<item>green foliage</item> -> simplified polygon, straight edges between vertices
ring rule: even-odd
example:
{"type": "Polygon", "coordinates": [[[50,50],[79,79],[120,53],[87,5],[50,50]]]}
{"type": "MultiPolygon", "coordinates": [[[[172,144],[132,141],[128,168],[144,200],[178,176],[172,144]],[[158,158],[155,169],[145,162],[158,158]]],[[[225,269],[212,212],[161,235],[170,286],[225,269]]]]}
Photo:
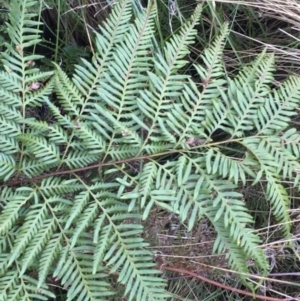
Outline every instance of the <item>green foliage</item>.
{"type": "Polygon", "coordinates": [[[36,0],[14,0],[8,30],[11,43],[3,55],[3,65],[6,71],[0,72],[0,177],[1,181],[0,206],[0,272],[1,300],[44,300],[55,295],[47,285],[47,277],[54,277],[67,291],[67,300],[108,300],[115,292],[107,278],[112,275],[125,287],[124,294],[131,300],[166,300],[169,295],[166,291],[166,282],[156,267],[148,243],[142,238],[143,230],[140,219],[148,219],[151,208],[158,206],[177,214],[190,231],[203,216],[210,220],[217,233],[214,249],[218,254],[227,251],[229,265],[238,272],[248,273],[247,259],[251,258],[262,273],[267,273],[268,265],[260,243],[260,239],[251,226],[254,222],[238,189],[248,181],[266,183],[266,199],[287,238],[290,232],[289,200],[284,181],[298,184],[300,134],[288,125],[300,101],[300,79],[294,76],[277,88],[273,88],[274,57],[263,52],[252,65],[244,67],[235,79],[226,77],[222,59],[222,54],[229,28],[224,26],[217,39],[202,55],[203,64],[194,66],[202,82],[199,86],[187,75],[180,72],[187,64],[186,58],[196,35],[195,27],[200,20],[201,6],[197,7],[189,21],[160,50],[154,47],[156,9],[154,4],[134,16],[131,0],[121,0],[115,7],[95,40],[97,51],[91,61],[83,60],[70,79],[58,64],[54,66],[54,71],[41,72],[32,65],[40,56],[24,54],[26,48],[39,43],[38,22],[33,21],[34,14],[28,13],[36,0]],[[47,119],[37,113],[41,107],[50,111],[47,119]],[[215,132],[221,130],[225,139],[215,140],[215,132]],[[131,163],[138,167],[132,170],[131,163]]]}

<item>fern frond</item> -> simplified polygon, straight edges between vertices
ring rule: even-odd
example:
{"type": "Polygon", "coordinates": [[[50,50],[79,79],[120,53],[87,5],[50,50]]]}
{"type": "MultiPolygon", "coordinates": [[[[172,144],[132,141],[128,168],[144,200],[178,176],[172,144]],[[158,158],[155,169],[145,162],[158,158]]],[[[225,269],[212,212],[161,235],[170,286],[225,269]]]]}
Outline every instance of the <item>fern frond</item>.
{"type": "Polygon", "coordinates": [[[290,160],[294,158],[287,152],[283,153],[279,153],[275,146],[268,143],[271,142],[280,144],[280,137],[272,137],[268,138],[254,139],[247,138],[243,140],[244,145],[251,151],[251,156],[258,162],[260,169],[255,179],[255,182],[259,181],[264,175],[268,181],[267,192],[267,198],[270,202],[273,212],[278,222],[282,223],[283,228],[286,235],[289,236],[290,226],[290,218],[288,213],[289,201],[288,195],[285,189],[279,181],[279,175],[281,171],[284,176],[292,176],[292,172],[295,172],[295,166],[297,169],[299,165],[298,161],[290,160]]]}
{"type": "Polygon", "coordinates": [[[157,174],[157,166],[154,162],[150,162],[146,164],[145,164],[142,173],[141,171],[139,182],[140,180],[140,187],[137,189],[141,192],[141,196],[140,203],[141,208],[144,208],[147,199],[149,195],[149,194],[153,188],[157,174]]]}
{"type": "Polygon", "coordinates": [[[7,202],[7,203],[2,211],[1,210],[0,226],[1,232],[0,230],[1,235],[5,235],[11,228],[19,217],[22,206],[23,206],[28,202],[34,197],[36,198],[36,192],[32,189],[25,187],[27,188],[20,188],[14,193],[10,190],[5,190],[1,193],[4,198],[7,202]]]}
{"type": "MultiPolygon", "coordinates": [[[[213,223],[218,234],[218,235],[214,244],[213,252],[221,253],[225,248],[227,251],[226,256],[228,259],[230,266],[239,271],[246,274],[249,273],[249,268],[247,265],[245,258],[249,258],[255,261],[258,266],[260,266],[265,275],[268,271],[268,263],[264,257],[263,250],[255,250],[255,254],[246,253],[244,248],[231,240],[233,239],[228,235],[228,231],[224,226],[222,219],[218,221],[213,223]],[[255,255],[255,257],[251,256],[255,255]]],[[[243,232],[247,235],[242,237],[241,238],[245,247],[246,244],[249,250],[255,246],[259,241],[257,234],[256,236],[249,228],[243,232]],[[250,240],[247,242],[248,238],[250,240]]],[[[206,215],[212,222],[215,212],[213,210],[206,215]]],[[[241,277],[245,284],[246,283],[245,278],[242,274],[241,277]]],[[[252,284],[247,283],[247,285],[253,288],[252,284]]]]}
{"type": "Polygon", "coordinates": [[[84,150],[76,150],[74,151],[70,151],[67,156],[64,160],[64,162],[70,169],[77,168],[88,165],[98,160],[99,159],[99,155],[97,154],[91,154],[88,152],[84,150]]]}
{"type": "Polygon", "coordinates": [[[118,281],[126,285],[125,295],[129,294],[129,300],[136,298],[139,300],[158,300],[167,297],[167,295],[164,290],[164,284],[160,278],[151,276],[154,273],[159,275],[159,271],[155,270],[151,273],[149,269],[154,267],[153,258],[148,250],[142,249],[148,245],[140,237],[134,238],[134,235],[138,235],[142,233],[142,226],[131,224],[123,224],[115,229],[116,235],[112,235],[111,242],[114,243],[108,250],[103,260],[108,261],[106,265],[111,266],[111,272],[117,271],[120,269],[118,281]]]}
{"type": "Polygon", "coordinates": [[[22,141],[28,152],[34,155],[36,160],[42,161],[45,165],[49,165],[56,164],[60,162],[60,157],[59,148],[54,144],[49,143],[45,138],[34,136],[36,135],[32,135],[29,133],[23,135],[20,135],[19,139],[22,141]]]}
{"type": "Polygon", "coordinates": [[[42,180],[40,184],[39,190],[47,197],[61,195],[63,195],[67,193],[72,193],[81,190],[83,187],[83,185],[79,183],[76,179],[65,180],[58,177],[49,177],[47,178],[42,180]]]}
{"type": "Polygon", "coordinates": [[[98,74],[104,74],[105,70],[101,70],[107,65],[111,57],[112,53],[112,49],[117,45],[124,40],[126,34],[130,26],[130,22],[129,22],[132,17],[132,1],[124,1],[120,1],[119,5],[116,5],[109,17],[105,22],[105,26],[100,28],[102,34],[96,33],[96,44],[98,51],[96,59],[99,64],[98,74]]]}
{"type": "Polygon", "coordinates": [[[108,66],[108,71],[105,75],[106,81],[99,86],[103,101],[107,104],[107,109],[96,104],[95,107],[99,113],[102,112],[103,116],[112,126],[113,130],[107,151],[108,153],[112,147],[112,141],[123,141],[134,145],[131,146],[141,147],[142,140],[138,133],[133,130],[138,128],[132,122],[131,117],[134,111],[137,112],[136,97],[138,91],[147,88],[147,79],[146,73],[152,67],[151,58],[147,55],[149,47],[152,47],[152,40],[154,32],[154,16],[155,10],[152,4],[145,13],[140,13],[134,24],[131,25],[126,34],[126,38],[117,45],[113,54],[114,62],[108,66]]]}
{"type": "Polygon", "coordinates": [[[243,72],[233,80],[229,80],[228,96],[231,102],[233,115],[230,119],[229,123],[233,129],[231,132],[232,137],[241,137],[244,132],[252,130],[254,126],[253,121],[256,117],[256,111],[264,102],[264,98],[270,91],[269,85],[271,84],[273,79],[272,72],[274,69],[274,56],[265,56],[261,54],[261,58],[258,59],[260,63],[258,67],[254,65],[252,68],[258,73],[257,78],[252,84],[253,78],[249,78],[250,82],[247,82],[244,74],[252,71],[243,72]]]}
{"type": "Polygon", "coordinates": [[[47,276],[50,274],[52,268],[53,270],[54,263],[58,257],[62,249],[62,239],[63,235],[64,234],[60,233],[59,234],[55,234],[51,240],[49,240],[44,248],[39,261],[39,280],[37,286],[37,288],[39,288],[43,285],[45,281],[47,276]]]}
{"type": "Polygon", "coordinates": [[[31,178],[40,174],[44,172],[48,171],[53,167],[57,166],[57,164],[45,166],[44,162],[41,162],[37,160],[32,160],[28,158],[25,157],[22,161],[22,164],[20,168],[22,171],[22,172],[26,177],[31,178]]]}
{"type": "Polygon", "coordinates": [[[99,214],[100,208],[99,208],[97,203],[91,203],[91,204],[81,212],[80,216],[77,220],[77,225],[73,231],[73,233],[71,243],[71,248],[73,248],[76,244],[78,240],[78,238],[91,224],[94,220],[99,214]]]}
{"type": "MultiPolygon", "coordinates": [[[[107,232],[111,233],[110,239],[103,260],[106,261],[111,273],[119,272],[119,276],[118,281],[126,286],[125,295],[129,294],[129,300],[136,298],[139,300],[160,300],[167,296],[163,289],[165,284],[159,277],[150,275],[161,273],[157,270],[149,270],[155,266],[151,252],[145,249],[148,245],[140,236],[143,230],[143,226],[133,223],[121,223],[119,221],[140,219],[141,215],[134,213],[135,208],[132,213],[127,213],[128,208],[127,206],[112,199],[98,203],[111,227],[105,228],[104,236],[107,232]]],[[[98,256],[102,257],[104,253],[98,247],[98,256]]]]}
{"type": "Polygon", "coordinates": [[[288,213],[290,205],[290,201],[289,196],[286,189],[274,175],[268,174],[266,177],[267,181],[268,181],[266,193],[267,198],[271,205],[272,211],[278,222],[280,222],[283,229],[283,234],[284,232],[285,237],[289,237],[290,235],[291,226],[290,217],[288,213]]]}
{"type": "MultiPolygon", "coordinates": [[[[268,271],[268,263],[263,254],[263,250],[255,247],[261,241],[258,235],[255,234],[251,228],[246,226],[253,223],[252,217],[248,214],[241,194],[233,193],[230,191],[225,191],[225,189],[230,189],[231,185],[229,183],[225,186],[223,182],[222,189],[220,184],[215,182],[213,183],[216,195],[213,200],[214,206],[209,206],[205,213],[205,214],[214,225],[218,235],[214,245],[213,251],[219,253],[219,254],[225,250],[228,250],[227,256],[229,260],[229,264],[235,269],[243,273],[248,273],[249,269],[245,262],[245,258],[250,258],[255,261],[257,266],[266,274],[268,271]]],[[[207,206],[210,200],[202,203],[207,206]]]]}
{"type": "Polygon", "coordinates": [[[19,275],[23,275],[42,251],[44,250],[44,248],[57,229],[57,223],[55,219],[49,218],[50,219],[43,220],[43,224],[41,228],[40,229],[39,228],[37,233],[35,233],[33,238],[29,243],[27,247],[24,255],[22,259],[22,268],[19,275]]]}
{"type": "Polygon", "coordinates": [[[58,96],[59,100],[60,100],[60,104],[65,111],[68,112],[68,116],[71,117],[75,118],[79,116],[80,115],[80,111],[84,102],[84,99],[78,88],[71,82],[66,74],[62,69],[57,66],[56,67],[56,78],[55,76],[58,96]]]}
{"type": "Polygon", "coordinates": [[[70,212],[68,220],[66,223],[65,228],[66,230],[69,229],[74,220],[77,218],[82,211],[85,206],[87,205],[90,198],[90,196],[89,191],[81,191],[80,194],[79,194],[75,197],[74,204],[72,207],[72,211],[70,212]]]}
{"type": "Polygon", "coordinates": [[[49,289],[45,284],[44,284],[37,293],[36,286],[36,282],[34,278],[28,276],[24,276],[20,277],[16,269],[15,271],[8,271],[5,277],[0,277],[0,284],[1,296],[2,300],[16,300],[20,301],[37,300],[45,300],[45,298],[55,298],[55,296],[49,289]]]}
{"type": "Polygon", "coordinates": [[[300,136],[298,133],[296,128],[292,128],[283,133],[283,134],[281,137],[282,140],[285,147],[290,153],[292,155],[299,159],[300,156],[300,147],[299,149],[300,141],[300,136]]]}
{"type": "Polygon", "coordinates": [[[3,102],[9,105],[13,106],[20,105],[21,103],[21,98],[16,95],[12,94],[17,92],[21,92],[19,82],[19,78],[17,74],[10,72],[6,72],[0,71],[0,81],[1,85],[0,92],[1,97],[3,97],[3,102]],[[6,99],[2,96],[7,96],[7,99],[6,99]]]}
{"type": "Polygon", "coordinates": [[[257,130],[260,135],[273,135],[287,128],[291,117],[295,116],[296,112],[296,108],[298,107],[300,99],[299,96],[299,89],[300,79],[297,77],[291,77],[283,83],[278,89],[274,89],[266,98],[265,96],[264,103],[257,110],[257,119],[254,120],[255,126],[257,130]]]}
{"type": "Polygon", "coordinates": [[[1,154],[0,152],[0,165],[1,163],[0,172],[0,178],[6,181],[10,178],[11,178],[15,171],[15,167],[16,163],[14,157],[11,155],[1,154]]]}
{"type": "Polygon", "coordinates": [[[196,221],[206,215],[215,227],[218,237],[215,243],[214,251],[220,253],[227,249],[230,263],[233,268],[244,273],[248,273],[248,268],[245,262],[245,258],[253,258],[261,269],[266,272],[268,268],[267,262],[264,258],[262,250],[254,247],[260,242],[260,238],[254,234],[252,229],[246,226],[253,223],[252,217],[247,211],[242,194],[235,192],[235,186],[232,182],[218,179],[213,175],[209,175],[206,171],[206,163],[203,158],[193,159],[186,157],[180,158],[181,164],[176,169],[176,176],[180,184],[174,211],[177,212],[183,221],[184,221],[190,213],[188,228],[191,229],[196,221]],[[190,170],[196,170],[198,174],[192,174],[190,170]],[[191,162],[191,164],[186,163],[191,162]]]}
{"type": "MultiPolygon", "coordinates": [[[[54,273],[55,277],[61,278],[61,282],[68,290],[68,299],[81,301],[84,300],[95,300],[104,301],[109,296],[115,295],[114,294],[107,280],[107,275],[103,267],[99,266],[96,274],[91,274],[93,261],[92,254],[84,252],[81,247],[70,249],[66,246],[61,253],[60,260],[54,273]]],[[[83,240],[82,242],[85,246],[88,240],[83,240]]]]}
{"type": "Polygon", "coordinates": [[[105,215],[103,214],[97,219],[95,227],[94,243],[96,243],[94,258],[93,273],[94,275],[96,272],[97,268],[103,261],[105,254],[105,253],[109,246],[110,238],[112,234],[113,230],[113,225],[110,224],[105,226],[103,225],[105,220],[105,215]]]}
{"type": "MultiPolygon", "coordinates": [[[[189,138],[200,137],[206,137],[206,136],[202,128],[202,130],[194,124],[200,124],[206,126],[206,120],[208,112],[215,112],[212,109],[212,99],[220,96],[219,87],[226,83],[223,73],[224,71],[222,59],[222,55],[229,29],[228,28],[227,24],[225,24],[217,38],[211,46],[205,50],[201,56],[204,62],[205,66],[195,65],[194,66],[202,82],[201,84],[202,88],[201,93],[196,85],[190,80],[189,84],[184,86],[182,95],[180,98],[180,105],[174,105],[174,107],[168,115],[167,122],[170,128],[174,129],[179,138],[178,139],[179,143],[186,142],[189,138]]],[[[213,125],[214,129],[218,128],[217,124],[213,125]]],[[[221,119],[214,119],[214,122],[221,119]]],[[[211,132],[215,131],[210,129],[211,132]]]]}
{"type": "Polygon", "coordinates": [[[211,147],[206,153],[206,166],[208,174],[216,174],[231,181],[237,185],[241,181],[246,186],[246,176],[249,175],[255,178],[255,174],[252,168],[257,164],[248,156],[241,158],[231,156],[227,156],[227,155],[221,152],[221,150],[215,147],[211,147]]]}
{"type": "MultiPolygon", "coordinates": [[[[155,65],[154,63],[155,72],[148,72],[148,76],[150,81],[149,90],[141,91],[138,100],[139,109],[147,119],[151,120],[151,126],[144,125],[143,128],[147,130],[147,134],[141,147],[139,154],[143,151],[149,140],[153,140],[159,137],[159,133],[163,123],[163,119],[167,116],[167,112],[171,109],[175,98],[179,97],[184,86],[184,83],[188,77],[184,75],[177,74],[178,69],[186,65],[184,58],[189,52],[188,47],[193,41],[196,33],[194,27],[197,24],[201,14],[201,6],[198,5],[190,21],[184,25],[179,34],[173,36],[171,40],[166,45],[164,49],[164,55],[158,53],[155,58],[155,65]]],[[[162,138],[158,139],[162,142],[162,138]]]]}
{"type": "MultiPolygon", "coordinates": [[[[18,231],[18,235],[16,238],[12,247],[10,259],[8,265],[10,265],[19,258],[19,256],[29,247],[30,243],[34,236],[38,235],[43,236],[43,232],[42,228],[48,214],[47,208],[46,204],[42,205],[41,203],[37,205],[32,205],[28,211],[26,215],[25,221],[18,231]]],[[[39,246],[35,246],[35,245],[30,248],[38,248],[33,251],[38,252],[39,246]]],[[[42,242],[45,243],[45,239],[42,239],[42,242]]],[[[51,224],[51,227],[54,227],[54,224],[51,224]]],[[[31,254],[29,253],[26,255],[31,256],[31,254]]]]}

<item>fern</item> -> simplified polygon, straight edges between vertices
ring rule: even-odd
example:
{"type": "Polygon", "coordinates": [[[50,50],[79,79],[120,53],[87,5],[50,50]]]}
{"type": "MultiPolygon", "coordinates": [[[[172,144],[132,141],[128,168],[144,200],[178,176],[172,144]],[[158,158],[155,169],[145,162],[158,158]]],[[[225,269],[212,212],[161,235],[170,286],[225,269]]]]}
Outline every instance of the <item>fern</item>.
{"type": "Polygon", "coordinates": [[[38,25],[30,11],[37,2],[33,0],[14,0],[7,31],[11,41],[3,55],[2,63],[5,70],[0,72],[0,234],[0,282],[1,300],[44,300],[55,297],[47,283],[48,277],[54,277],[67,291],[67,300],[109,300],[116,292],[107,278],[113,275],[124,288],[124,294],[131,300],[167,300],[170,296],[166,289],[167,284],[153,260],[153,253],[142,236],[144,230],[141,221],[148,218],[153,207],[158,206],[178,215],[190,231],[201,218],[206,217],[215,228],[217,235],[214,247],[216,253],[226,252],[230,267],[242,274],[242,281],[250,270],[245,261],[251,258],[262,273],[268,273],[268,264],[260,244],[261,240],[252,227],[253,221],[239,188],[248,182],[266,181],[266,198],[286,237],[290,236],[289,197],[283,181],[288,180],[296,186],[299,181],[299,134],[289,123],[300,101],[300,78],[292,77],[277,88],[273,88],[274,56],[263,52],[253,64],[244,67],[235,78],[226,78],[222,57],[229,29],[224,26],[213,44],[202,53],[203,66],[195,63],[194,67],[202,81],[201,86],[194,83],[190,76],[181,72],[187,64],[186,57],[197,33],[195,28],[201,16],[201,5],[197,6],[191,18],[166,43],[163,49],[158,49],[155,42],[156,24],[156,8],[154,3],[141,12],[131,0],[119,1],[95,38],[96,51],[91,61],[83,59],[70,79],[60,66],[53,64],[53,71],[42,72],[32,64],[41,57],[27,53],[27,48],[40,42],[38,25]],[[51,118],[40,117],[36,111],[42,105],[49,109],[51,118]],[[222,141],[215,141],[214,135],[218,129],[227,135],[222,141]]]}

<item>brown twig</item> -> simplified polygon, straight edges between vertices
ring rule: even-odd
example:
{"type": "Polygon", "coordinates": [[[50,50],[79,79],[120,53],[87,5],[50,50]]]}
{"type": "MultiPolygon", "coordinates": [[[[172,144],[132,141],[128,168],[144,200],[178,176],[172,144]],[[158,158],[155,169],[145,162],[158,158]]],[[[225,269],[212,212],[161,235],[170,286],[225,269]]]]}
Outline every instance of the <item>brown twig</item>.
{"type": "Polygon", "coordinates": [[[189,276],[190,276],[203,281],[224,289],[228,290],[247,296],[249,296],[255,299],[258,299],[266,301],[290,301],[293,300],[288,298],[282,299],[281,299],[260,295],[254,295],[253,293],[235,288],[218,282],[207,278],[198,274],[197,273],[182,269],[178,268],[162,265],[158,268],[165,271],[175,272],[189,276]]]}
{"type": "Polygon", "coordinates": [[[183,150],[172,150],[157,154],[146,155],[137,157],[136,157],[120,160],[119,161],[103,162],[79,168],[73,169],[62,170],[50,172],[46,174],[42,174],[42,175],[31,178],[27,178],[18,180],[13,180],[9,182],[1,184],[0,188],[5,187],[9,187],[26,183],[34,183],[46,178],[54,176],[63,175],[75,174],[76,173],[106,166],[110,166],[117,165],[130,162],[133,161],[140,160],[144,160],[153,158],[174,153],[183,152],[185,151],[183,150]]]}
{"type": "MultiPolygon", "coordinates": [[[[102,167],[107,166],[119,165],[119,164],[131,162],[132,161],[152,159],[166,155],[177,153],[188,153],[199,148],[204,146],[200,145],[193,145],[188,149],[172,149],[160,153],[145,155],[124,159],[117,161],[103,162],[79,168],[55,171],[31,178],[12,180],[6,183],[0,184],[0,188],[5,187],[9,187],[26,183],[34,183],[46,178],[54,176],[63,175],[68,175],[78,173],[80,172],[102,167]]],[[[220,144],[220,142],[215,142],[211,143],[205,145],[207,146],[212,146],[220,144]]],[[[186,144],[192,144],[187,141],[186,144]]],[[[233,141],[235,140],[229,140],[226,142],[233,141]]]]}

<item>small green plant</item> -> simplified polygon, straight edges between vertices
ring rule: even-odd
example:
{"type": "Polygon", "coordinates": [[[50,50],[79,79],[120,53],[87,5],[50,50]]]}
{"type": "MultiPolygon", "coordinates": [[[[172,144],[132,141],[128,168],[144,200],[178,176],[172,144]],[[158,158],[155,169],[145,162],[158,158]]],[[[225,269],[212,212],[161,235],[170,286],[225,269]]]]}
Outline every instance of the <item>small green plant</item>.
{"type": "Polygon", "coordinates": [[[260,244],[260,238],[252,227],[253,221],[239,188],[248,183],[267,182],[266,197],[285,237],[290,236],[289,198],[283,181],[288,180],[297,186],[299,178],[299,135],[289,122],[300,102],[300,78],[291,77],[277,88],[273,88],[274,56],[264,52],[250,65],[243,68],[235,78],[226,78],[222,55],[229,29],[224,26],[215,42],[202,53],[203,65],[194,64],[202,84],[196,85],[189,76],[180,72],[187,64],[188,47],[193,44],[202,8],[198,5],[190,18],[160,51],[154,42],[156,10],[153,3],[134,17],[132,0],[119,0],[95,39],[96,51],[91,61],[83,59],[71,78],[55,63],[53,71],[43,72],[34,67],[34,63],[40,56],[26,54],[25,49],[40,42],[37,22],[29,11],[37,2],[33,0],[13,0],[8,29],[10,40],[2,61],[5,71],[0,73],[0,255],[0,292],[2,300],[43,300],[56,296],[47,284],[49,276],[67,290],[67,300],[109,300],[115,292],[107,277],[111,276],[124,286],[124,294],[130,300],[165,300],[170,296],[166,289],[166,282],[157,268],[147,242],[142,238],[143,230],[141,220],[149,217],[150,210],[157,206],[176,213],[190,231],[203,216],[210,221],[217,233],[214,251],[221,254],[226,249],[229,266],[240,273],[243,281],[249,271],[246,260],[250,258],[262,274],[268,273],[268,264],[260,244]],[[47,119],[36,112],[42,107],[48,110],[47,119]],[[222,139],[214,138],[217,131],[222,131],[222,139]]]}

